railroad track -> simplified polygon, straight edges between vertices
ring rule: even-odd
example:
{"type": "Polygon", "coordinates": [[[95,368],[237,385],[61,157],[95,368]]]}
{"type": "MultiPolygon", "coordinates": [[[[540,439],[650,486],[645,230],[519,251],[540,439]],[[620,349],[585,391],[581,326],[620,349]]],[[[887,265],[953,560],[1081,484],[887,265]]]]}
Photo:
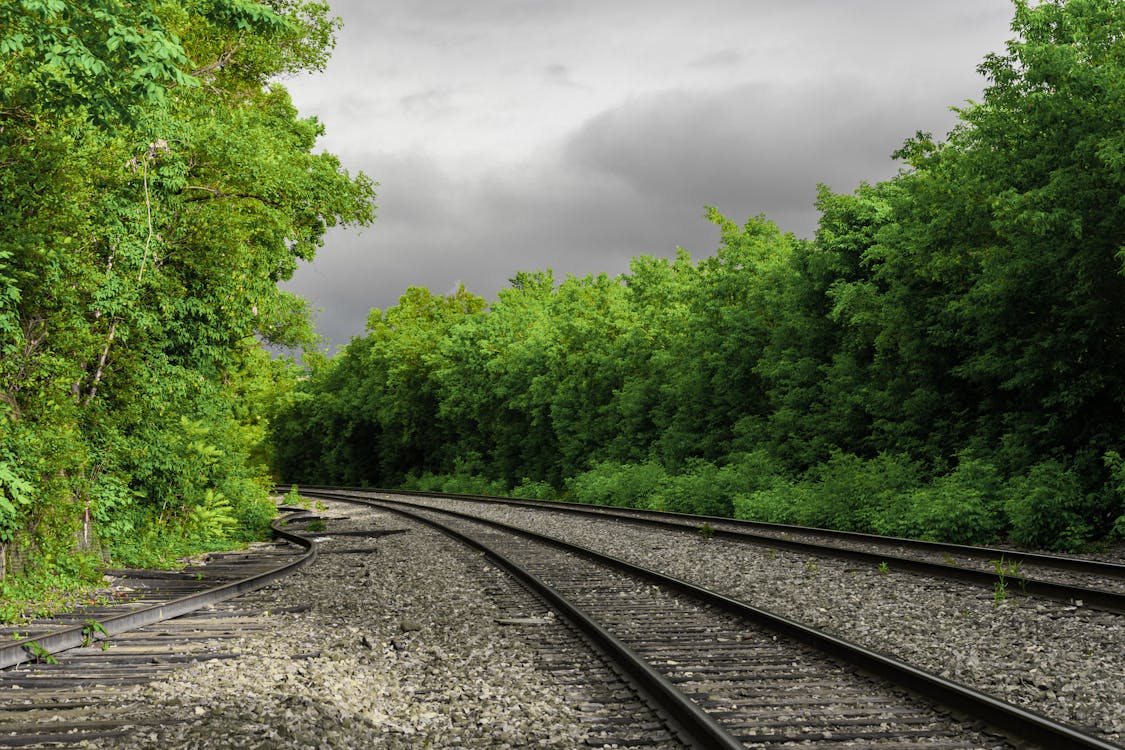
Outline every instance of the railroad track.
{"type": "Polygon", "coordinates": [[[561,541],[456,511],[419,507],[417,503],[339,492],[305,491],[309,494],[384,507],[432,525],[474,547],[517,576],[583,630],[587,637],[617,662],[641,692],[665,714],[677,735],[694,747],[774,747],[784,743],[810,743],[823,747],[921,747],[946,748],[1037,746],[1052,748],[1115,748],[1113,744],[794,622],[694,586],[561,541]]]}
{"type": "MultiPolygon", "coordinates": [[[[460,494],[420,493],[395,490],[392,494],[422,499],[438,497],[483,506],[519,507],[647,527],[707,534],[709,537],[832,558],[853,560],[887,569],[958,581],[994,590],[999,584],[1009,596],[1036,596],[1125,615],[1125,564],[1121,563],[1000,548],[959,545],[731,519],[549,501],[535,501],[460,494]]],[[[308,486],[302,491],[324,497],[350,492],[385,494],[393,491],[308,486]]]]}
{"type": "MultiPolygon", "coordinates": [[[[317,605],[277,606],[290,597],[280,590],[261,598],[258,594],[207,605],[191,613],[109,637],[100,633],[90,645],[55,650],[50,662],[33,659],[0,671],[0,747],[194,747],[230,744],[241,746],[302,748],[317,744],[320,732],[288,727],[286,720],[255,714],[254,721],[234,726],[225,718],[216,732],[206,727],[216,717],[238,712],[223,684],[194,683],[200,671],[180,669],[195,662],[206,662],[204,673],[215,672],[214,661],[241,669],[242,662],[260,665],[263,658],[281,662],[308,660],[310,672],[340,662],[342,649],[350,648],[357,663],[367,663],[380,648],[414,650],[413,634],[424,626],[413,623],[381,645],[376,635],[355,637],[355,628],[342,628],[338,613],[321,619],[329,648],[293,654],[291,649],[263,650],[262,638],[290,635],[283,622],[311,615],[317,605]],[[149,703],[151,683],[168,685],[156,695],[177,694],[171,705],[149,703]],[[243,652],[248,630],[261,633],[243,652]],[[276,734],[261,734],[263,721],[276,728],[276,734]]],[[[618,676],[615,665],[599,657],[567,621],[544,615],[542,602],[492,566],[458,550],[481,577],[482,589],[493,600],[502,630],[526,634],[536,642],[536,668],[570,697],[582,735],[592,747],[644,746],[656,750],[680,750],[686,746],[669,731],[665,721],[618,676]]],[[[317,548],[320,560],[334,559],[343,570],[384,570],[376,540],[405,531],[334,513],[329,519],[331,538],[319,532],[317,548]]],[[[167,596],[204,585],[201,567],[176,574],[147,573],[167,606],[167,596]]],[[[288,717],[293,706],[308,705],[309,692],[296,696],[290,679],[306,672],[299,667],[287,672],[269,704],[288,717]]],[[[321,577],[316,596],[335,587],[357,587],[355,582],[321,577]]],[[[429,703],[444,690],[410,690],[411,702],[429,703]]],[[[67,628],[68,622],[38,623],[43,642],[51,631],[67,628]]],[[[369,742],[351,743],[346,730],[331,747],[371,746],[369,742]]],[[[213,561],[212,578],[230,578],[231,568],[213,561]]],[[[97,613],[109,624],[124,606],[97,613]]],[[[274,681],[277,673],[250,679],[274,681]]],[[[379,705],[400,716],[404,709],[379,705]]],[[[297,649],[307,649],[303,637],[297,649]]]]}
{"type": "Polygon", "coordinates": [[[158,714],[122,719],[103,708],[130,687],[157,681],[173,669],[195,661],[235,659],[240,655],[230,643],[246,632],[267,627],[268,613],[248,606],[238,598],[295,572],[314,559],[316,550],[309,539],[283,529],[284,524],[312,516],[307,511],[293,510],[273,524],[279,543],[257,545],[251,552],[213,553],[206,562],[180,571],[110,570],[127,591],[127,600],[114,606],[96,605],[49,619],[40,619],[0,629],[5,641],[0,648],[0,747],[65,746],[86,742],[95,745],[130,733],[147,723],[164,721],[158,714]]]}
{"type": "MultiPolygon", "coordinates": [[[[461,527],[445,531],[475,537],[474,545],[500,548],[486,553],[499,565],[524,574],[526,587],[548,579],[555,585],[538,594],[567,614],[547,617],[520,587],[491,577],[489,592],[505,615],[504,625],[539,640],[539,667],[581,698],[589,743],[667,748],[775,747],[789,743],[826,747],[871,748],[999,748],[1032,746],[1107,750],[1117,746],[958,687],[899,664],[899,679],[907,688],[887,686],[884,659],[877,654],[863,655],[861,669],[846,664],[853,658],[847,644],[721,597],[702,603],[695,586],[667,582],[616,563],[611,574],[594,556],[466,517],[440,521],[436,509],[405,508],[399,502],[394,511],[426,515],[425,523],[461,527]],[[589,642],[604,650],[601,656],[591,655],[589,642]],[[945,692],[935,704],[934,692],[945,692]]],[[[182,663],[205,659],[233,660],[240,655],[232,642],[249,628],[273,631],[267,614],[241,599],[230,599],[157,627],[114,634],[108,651],[99,648],[100,633],[85,632],[92,644],[58,655],[59,665],[27,664],[0,673],[0,746],[64,746],[83,741],[98,746],[150,722],[190,721],[190,717],[167,720],[148,706],[127,706],[124,723],[117,711],[103,711],[107,696],[141,682],[160,680],[182,663]]],[[[364,566],[373,549],[360,541],[394,532],[359,519],[330,528],[325,553],[364,566]]],[[[195,583],[191,575],[152,581],[167,596],[195,583]]],[[[392,504],[337,494],[332,499],[388,510],[392,504]]],[[[243,562],[219,560],[216,578],[229,578],[243,562]]],[[[204,714],[217,708],[208,701],[193,708],[204,714]]],[[[319,661],[320,653],[295,656],[319,661]]],[[[154,737],[168,726],[153,725],[154,737]]]]}

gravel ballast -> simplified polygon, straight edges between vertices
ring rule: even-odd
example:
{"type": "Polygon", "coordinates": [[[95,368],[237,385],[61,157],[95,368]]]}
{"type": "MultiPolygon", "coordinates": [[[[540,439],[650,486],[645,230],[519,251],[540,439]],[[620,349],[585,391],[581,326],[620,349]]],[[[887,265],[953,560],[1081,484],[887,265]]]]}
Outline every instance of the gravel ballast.
{"type": "Polygon", "coordinates": [[[678,577],[866,646],[1119,744],[1125,736],[1125,617],[1044,599],[1011,595],[1000,599],[987,589],[848,561],[828,559],[717,539],[705,539],[696,534],[633,527],[561,513],[460,501],[427,499],[425,505],[460,510],[564,539],[678,577]]]}
{"type": "MultiPolygon", "coordinates": [[[[140,717],[162,716],[160,724],[141,727],[114,745],[98,741],[97,747],[140,748],[209,748],[218,747],[287,748],[552,748],[601,747],[590,729],[597,726],[599,706],[588,705],[589,688],[570,669],[565,684],[537,663],[536,628],[554,620],[526,592],[514,590],[503,574],[443,536],[376,511],[336,504],[329,515],[348,516],[348,521],[328,521],[317,560],[297,574],[238,601],[245,608],[273,611],[267,629],[239,637],[240,659],[201,662],[176,671],[164,681],[143,686],[117,699],[140,717]],[[407,532],[375,538],[359,536],[331,537],[334,530],[410,527],[407,532]],[[525,597],[528,610],[513,613],[511,599],[525,597]],[[502,611],[484,589],[508,602],[502,611]]],[[[592,664],[594,678],[605,683],[604,665],[592,664]]],[[[680,747],[679,742],[654,743],[658,747],[680,747]]]]}

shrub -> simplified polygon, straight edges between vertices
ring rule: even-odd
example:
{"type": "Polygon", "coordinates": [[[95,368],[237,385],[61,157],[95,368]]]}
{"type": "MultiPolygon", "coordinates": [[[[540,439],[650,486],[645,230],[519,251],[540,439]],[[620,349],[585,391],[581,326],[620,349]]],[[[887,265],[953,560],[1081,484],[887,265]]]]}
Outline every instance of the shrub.
{"type": "Polygon", "coordinates": [[[1114,512],[1118,514],[1112,528],[1112,534],[1120,539],[1125,537],[1125,461],[1116,451],[1108,451],[1104,456],[1105,464],[1110,473],[1110,480],[1106,486],[1106,493],[1111,496],[1108,505],[1114,508],[1114,512]]]}
{"type": "Polygon", "coordinates": [[[798,524],[803,522],[800,510],[808,506],[809,489],[807,485],[778,476],[767,478],[764,487],[745,493],[734,494],[734,518],[771,523],[798,524]]]}
{"type": "Polygon", "coordinates": [[[1049,460],[1034,465],[1025,475],[1013,478],[1004,490],[1004,505],[1011,527],[1011,540],[1019,545],[1056,550],[1077,550],[1090,538],[1092,530],[1085,513],[1088,500],[1078,476],[1059,461],[1049,460]]]}
{"type": "Polygon", "coordinates": [[[449,493],[474,494],[501,496],[507,494],[507,483],[500,479],[492,479],[479,475],[469,475],[454,474],[446,475],[441,486],[441,491],[449,493]]]}
{"type": "Polygon", "coordinates": [[[833,453],[828,462],[813,469],[809,474],[813,484],[805,506],[798,510],[804,524],[846,530],[885,534],[901,533],[908,520],[910,492],[920,485],[919,466],[908,457],[898,454],[883,453],[870,460],[837,451],[833,453]]]}
{"type": "Polygon", "coordinates": [[[485,476],[458,473],[436,474],[428,471],[419,476],[406,476],[401,484],[402,488],[424,492],[438,492],[460,494],[474,494],[502,496],[507,494],[507,484],[502,480],[489,478],[485,476]]]}
{"type": "Polygon", "coordinates": [[[667,482],[668,476],[663,467],[653,462],[638,464],[607,462],[599,462],[592,469],[567,480],[567,487],[576,501],[580,503],[610,505],[625,507],[664,509],[659,498],[660,491],[667,482]]]}
{"type": "Polygon", "coordinates": [[[904,519],[901,534],[939,541],[964,544],[982,544],[994,541],[1003,529],[1004,519],[1001,497],[1002,479],[993,464],[978,459],[964,458],[955,470],[934,480],[930,485],[916,489],[910,495],[910,515],[904,519]]]}
{"type": "Polygon", "coordinates": [[[509,494],[514,497],[520,498],[544,500],[551,500],[555,498],[556,494],[554,487],[548,482],[533,480],[529,478],[524,478],[521,483],[514,487],[509,494]]]}

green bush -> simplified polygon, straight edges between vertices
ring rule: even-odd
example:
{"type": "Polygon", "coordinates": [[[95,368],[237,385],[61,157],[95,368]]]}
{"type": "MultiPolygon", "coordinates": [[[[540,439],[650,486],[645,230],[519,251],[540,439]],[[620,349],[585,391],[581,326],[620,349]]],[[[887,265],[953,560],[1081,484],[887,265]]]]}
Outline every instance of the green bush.
{"type": "Polygon", "coordinates": [[[448,475],[442,485],[442,491],[449,493],[475,494],[501,496],[507,494],[507,485],[502,479],[493,479],[483,476],[470,476],[456,474],[448,475]]]}
{"type": "Polygon", "coordinates": [[[802,509],[808,506],[809,485],[777,476],[768,479],[762,488],[743,493],[737,493],[734,497],[734,518],[769,523],[794,524],[803,524],[802,509]]]}
{"type": "Polygon", "coordinates": [[[920,485],[920,467],[908,457],[900,454],[883,453],[871,459],[864,459],[854,455],[835,451],[827,463],[814,468],[807,477],[813,482],[806,506],[798,511],[803,524],[878,534],[899,534],[909,523],[908,494],[920,485]]]}
{"type": "Polygon", "coordinates": [[[996,540],[1003,528],[1005,522],[1001,497],[1002,479],[993,464],[977,459],[963,459],[955,470],[910,493],[910,516],[904,519],[901,535],[952,543],[969,544],[985,544],[996,540]]]}
{"type": "Polygon", "coordinates": [[[501,496],[508,494],[506,484],[503,480],[491,479],[485,476],[456,473],[450,474],[435,474],[428,471],[419,476],[406,476],[402,483],[403,488],[423,492],[436,492],[462,494],[475,494],[501,496]]]}
{"type": "Polygon", "coordinates": [[[906,456],[886,453],[869,460],[838,451],[833,453],[829,461],[813,468],[802,479],[796,480],[772,473],[773,464],[760,458],[750,464],[759,470],[751,473],[758,485],[748,492],[738,492],[733,500],[736,518],[882,534],[905,534],[913,527],[910,502],[911,493],[920,487],[920,466],[906,456]]]}
{"type": "Polygon", "coordinates": [[[553,486],[547,482],[533,480],[529,478],[524,478],[521,482],[511,490],[509,494],[514,497],[520,498],[544,500],[554,500],[557,494],[553,486]]]}
{"type": "Polygon", "coordinates": [[[663,467],[653,461],[640,464],[607,462],[599,462],[592,469],[567,480],[567,488],[578,503],[608,505],[623,507],[665,509],[659,499],[660,492],[668,481],[668,476],[663,467]]]}
{"type": "Polygon", "coordinates": [[[231,507],[230,513],[237,523],[229,535],[234,539],[245,543],[270,537],[269,524],[277,515],[276,505],[270,499],[268,488],[258,480],[248,477],[232,477],[219,486],[231,507]]]}
{"type": "Polygon", "coordinates": [[[1112,528],[1112,535],[1120,539],[1125,538],[1125,461],[1116,451],[1108,451],[1104,456],[1105,464],[1110,473],[1110,480],[1107,484],[1105,491],[1110,497],[1108,505],[1113,508],[1117,515],[1112,528]]]}
{"type": "Polygon", "coordinates": [[[1089,501],[1078,475],[1056,460],[1049,460],[1034,465],[1025,475],[1013,478],[1004,490],[1004,504],[1011,526],[1010,539],[1017,544],[1052,550],[1077,550],[1090,539],[1092,529],[1087,519],[1089,501]]]}
{"type": "Polygon", "coordinates": [[[717,480],[718,470],[714,464],[700,460],[689,460],[681,473],[670,475],[656,491],[652,504],[668,511],[681,513],[729,516],[733,511],[730,495],[725,495],[717,480]]]}

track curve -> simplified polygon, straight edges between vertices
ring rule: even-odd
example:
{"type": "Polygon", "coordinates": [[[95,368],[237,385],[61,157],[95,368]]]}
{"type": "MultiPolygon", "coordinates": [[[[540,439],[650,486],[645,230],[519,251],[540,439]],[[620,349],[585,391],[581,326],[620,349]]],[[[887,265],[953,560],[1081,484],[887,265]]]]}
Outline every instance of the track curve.
{"type": "Polygon", "coordinates": [[[714,538],[883,565],[891,569],[963,582],[989,589],[1003,585],[1011,595],[1037,596],[1125,615],[1125,564],[992,547],[979,547],[738,520],[734,519],[551,501],[527,500],[461,494],[307,486],[303,491],[311,494],[349,492],[380,493],[419,497],[438,497],[467,502],[524,507],[672,530],[702,531],[714,538]]]}
{"type": "Polygon", "coordinates": [[[316,549],[310,538],[286,530],[283,525],[314,515],[302,509],[288,509],[290,513],[275,520],[271,526],[276,537],[301,548],[304,552],[296,556],[289,554],[279,555],[280,560],[262,560],[266,567],[232,580],[224,580],[218,585],[209,585],[208,573],[199,572],[198,582],[185,581],[186,586],[197,590],[181,595],[167,595],[168,586],[160,601],[139,606],[125,607],[104,617],[93,617],[81,611],[65,618],[76,622],[36,627],[33,635],[0,644],[0,670],[30,661],[38,661],[70,649],[82,647],[132,630],[168,620],[236,597],[267,585],[298,570],[315,559],[316,549]]]}
{"type": "MultiPolygon", "coordinates": [[[[503,529],[504,525],[453,512],[403,507],[411,504],[404,501],[374,500],[370,498],[344,497],[344,493],[335,492],[335,499],[361,502],[383,507],[396,507],[400,512],[429,517],[427,523],[437,523],[433,516],[439,513],[459,524],[486,525],[493,531],[477,533],[517,533],[522,537],[566,551],[566,555],[580,554],[584,559],[598,559],[601,565],[610,565],[633,576],[641,575],[651,582],[659,580],[662,587],[671,586],[677,590],[676,596],[686,595],[707,600],[706,607],[722,609],[727,617],[734,616],[745,622],[748,618],[765,625],[776,634],[814,644],[837,659],[842,659],[878,674],[881,678],[894,680],[911,691],[921,693],[931,700],[937,700],[959,712],[967,713],[1028,741],[1054,748],[1095,748],[1107,750],[1116,746],[1066,726],[922,671],[871,652],[801,625],[711,593],[681,581],[675,581],[650,571],[644,571],[596,552],[576,549],[557,540],[550,540],[523,530],[503,529]]],[[[672,623],[670,632],[702,632],[723,627],[697,623],[684,625],[672,623]]],[[[692,678],[707,670],[709,659],[689,655],[681,658],[694,664],[692,678]]],[[[571,559],[564,563],[538,564],[537,570],[552,571],[572,569],[576,563],[571,559]]],[[[921,730],[902,729],[904,739],[914,730],[914,739],[936,733],[932,726],[921,730]]],[[[692,741],[699,746],[726,747],[718,739],[692,741]]],[[[721,679],[712,680],[713,684],[729,683],[732,677],[726,673],[721,679]]],[[[742,667],[725,662],[725,670],[738,672],[742,667]]],[[[597,574],[579,575],[581,581],[597,580],[597,574]]],[[[952,730],[945,729],[936,732],[948,741],[952,730]]],[[[853,727],[851,731],[858,732],[855,739],[872,739],[853,727]]],[[[678,658],[666,657],[672,665],[686,663],[678,658]]],[[[755,742],[754,737],[744,735],[738,738],[742,742],[755,742]]],[[[832,694],[848,694],[848,688],[837,688],[832,694]]],[[[819,676],[826,668],[816,667],[811,671],[819,676]]],[[[840,734],[837,730],[821,729],[821,733],[840,734]]],[[[720,650],[731,648],[729,640],[720,650]]]]}

